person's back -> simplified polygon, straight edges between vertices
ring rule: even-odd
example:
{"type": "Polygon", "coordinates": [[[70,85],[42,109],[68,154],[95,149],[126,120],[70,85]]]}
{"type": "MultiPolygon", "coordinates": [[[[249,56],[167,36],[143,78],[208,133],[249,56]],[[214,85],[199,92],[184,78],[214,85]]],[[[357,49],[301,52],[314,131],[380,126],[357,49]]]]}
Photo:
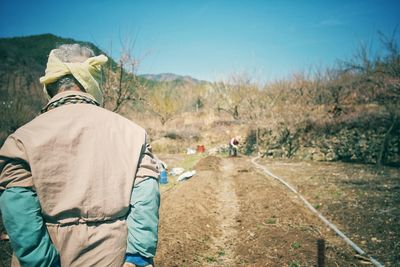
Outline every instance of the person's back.
{"type": "MultiPolygon", "coordinates": [[[[97,106],[98,100],[88,93],[74,90],[67,90],[54,95],[41,115],[19,129],[7,139],[1,150],[0,161],[0,193],[11,188],[33,188],[39,200],[42,216],[52,243],[61,256],[61,266],[121,266],[126,253],[131,253],[127,248],[127,218],[132,203],[131,194],[135,184],[145,184],[145,180],[151,178],[157,179],[159,173],[158,164],[148,149],[145,130],[119,115],[97,106]]],[[[153,224],[158,222],[158,207],[156,213],[150,215],[154,217],[153,224]]],[[[145,257],[154,256],[154,251],[149,254],[144,250],[145,257]]],[[[155,243],[147,250],[155,250],[155,243]]],[[[156,199],[153,205],[160,205],[156,199]]],[[[153,187],[158,185],[155,180],[153,187]]],[[[4,207],[9,204],[5,201],[4,207]]]]}
{"type": "MultiPolygon", "coordinates": [[[[134,123],[116,114],[94,105],[86,104],[75,104],[62,106],[51,110],[41,115],[28,124],[20,128],[13,136],[21,141],[25,148],[32,173],[33,182],[41,202],[44,216],[50,222],[66,223],[77,222],[78,219],[88,221],[116,219],[127,212],[134,177],[142,148],[145,143],[145,131],[134,123]]],[[[71,93],[67,92],[56,96],[60,98],[66,95],[87,94],[75,92],[71,93]]]]}

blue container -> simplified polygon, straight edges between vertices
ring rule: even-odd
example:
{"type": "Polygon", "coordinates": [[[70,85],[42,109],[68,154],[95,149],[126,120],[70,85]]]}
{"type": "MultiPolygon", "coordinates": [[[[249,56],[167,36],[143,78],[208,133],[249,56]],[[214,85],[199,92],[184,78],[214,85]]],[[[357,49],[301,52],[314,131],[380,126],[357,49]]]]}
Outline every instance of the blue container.
{"type": "Polygon", "coordinates": [[[168,184],[168,182],[167,171],[164,169],[163,169],[160,174],[160,183],[163,184],[168,184]]]}

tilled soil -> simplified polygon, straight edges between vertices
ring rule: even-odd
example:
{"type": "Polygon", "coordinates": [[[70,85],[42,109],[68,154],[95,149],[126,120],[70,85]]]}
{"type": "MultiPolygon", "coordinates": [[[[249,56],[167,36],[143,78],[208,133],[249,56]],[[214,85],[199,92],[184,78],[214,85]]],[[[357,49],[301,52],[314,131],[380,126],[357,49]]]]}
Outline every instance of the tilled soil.
{"type": "Polygon", "coordinates": [[[322,223],[316,215],[310,212],[298,198],[279,183],[263,174],[255,168],[248,158],[223,158],[211,156],[201,159],[194,169],[198,171],[196,176],[171,188],[167,191],[162,192],[159,250],[155,260],[158,266],[317,266],[317,239],[324,239],[326,243],[325,258],[326,266],[361,266],[359,261],[354,258],[354,252],[339,238],[322,223]]]}
{"type": "Polygon", "coordinates": [[[282,177],[294,187],[326,217],[333,222],[352,240],[365,251],[386,266],[400,266],[400,169],[386,166],[381,166],[349,163],[305,162],[261,160],[260,162],[276,175],[282,177]]]}
{"type": "MultiPolygon", "coordinates": [[[[200,160],[194,168],[198,172],[195,176],[184,182],[174,183],[171,176],[169,185],[161,185],[161,199],[159,239],[158,251],[155,260],[157,266],[291,266],[317,266],[317,240],[325,240],[325,266],[373,266],[355,258],[355,252],[314,214],[304,204],[294,193],[253,165],[248,157],[232,158],[209,156],[200,160]]],[[[400,196],[400,169],[386,168],[377,169],[372,166],[351,164],[280,161],[270,161],[262,159],[258,162],[289,183],[318,210],[361,247],[387,266],[399,266],[400,252],[399,206],[400,196]]],[[[11,253],[9,242],[0,240],[0,266],[8,266],[11,253]]],[[[166,161],[171,167],[184,158],[171,155],[166,161]]]]}

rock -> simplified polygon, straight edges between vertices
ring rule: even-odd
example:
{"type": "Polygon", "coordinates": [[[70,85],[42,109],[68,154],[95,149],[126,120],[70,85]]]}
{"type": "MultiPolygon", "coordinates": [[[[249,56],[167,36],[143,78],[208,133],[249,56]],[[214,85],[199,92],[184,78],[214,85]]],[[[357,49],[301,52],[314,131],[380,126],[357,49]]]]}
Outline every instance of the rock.
{"type": "Polygon", "coordinates": [[[312,154],[312,159],[316,161],[325,161],[325,156],[322,152],[318,151],[316,151],[316,152],[312,154]]]}
{"type": "Polygon", "coordinates": [[[333,161],[337,160],[338,157],[337,156],[335,152],[333,151],[329,151],[325,156],[325,160],[328,161],[333,161]]]}

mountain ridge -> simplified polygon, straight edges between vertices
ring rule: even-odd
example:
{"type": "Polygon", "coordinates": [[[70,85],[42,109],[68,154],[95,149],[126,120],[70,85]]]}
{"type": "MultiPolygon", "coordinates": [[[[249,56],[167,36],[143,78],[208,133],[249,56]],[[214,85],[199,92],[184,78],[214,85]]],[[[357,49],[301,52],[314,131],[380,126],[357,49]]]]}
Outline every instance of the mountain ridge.
{"type": "Polygon", "coordinates": [[[178,81],[187,82],[193,84],[198,84],[209,83],[209,81],[208,81],[197,79],[189,75],[181,75],[173,73],[165,72],[167,73],[149,74],[140,74],[139,76],[149,80],[160,82],[173,82],[178,81]]]}

